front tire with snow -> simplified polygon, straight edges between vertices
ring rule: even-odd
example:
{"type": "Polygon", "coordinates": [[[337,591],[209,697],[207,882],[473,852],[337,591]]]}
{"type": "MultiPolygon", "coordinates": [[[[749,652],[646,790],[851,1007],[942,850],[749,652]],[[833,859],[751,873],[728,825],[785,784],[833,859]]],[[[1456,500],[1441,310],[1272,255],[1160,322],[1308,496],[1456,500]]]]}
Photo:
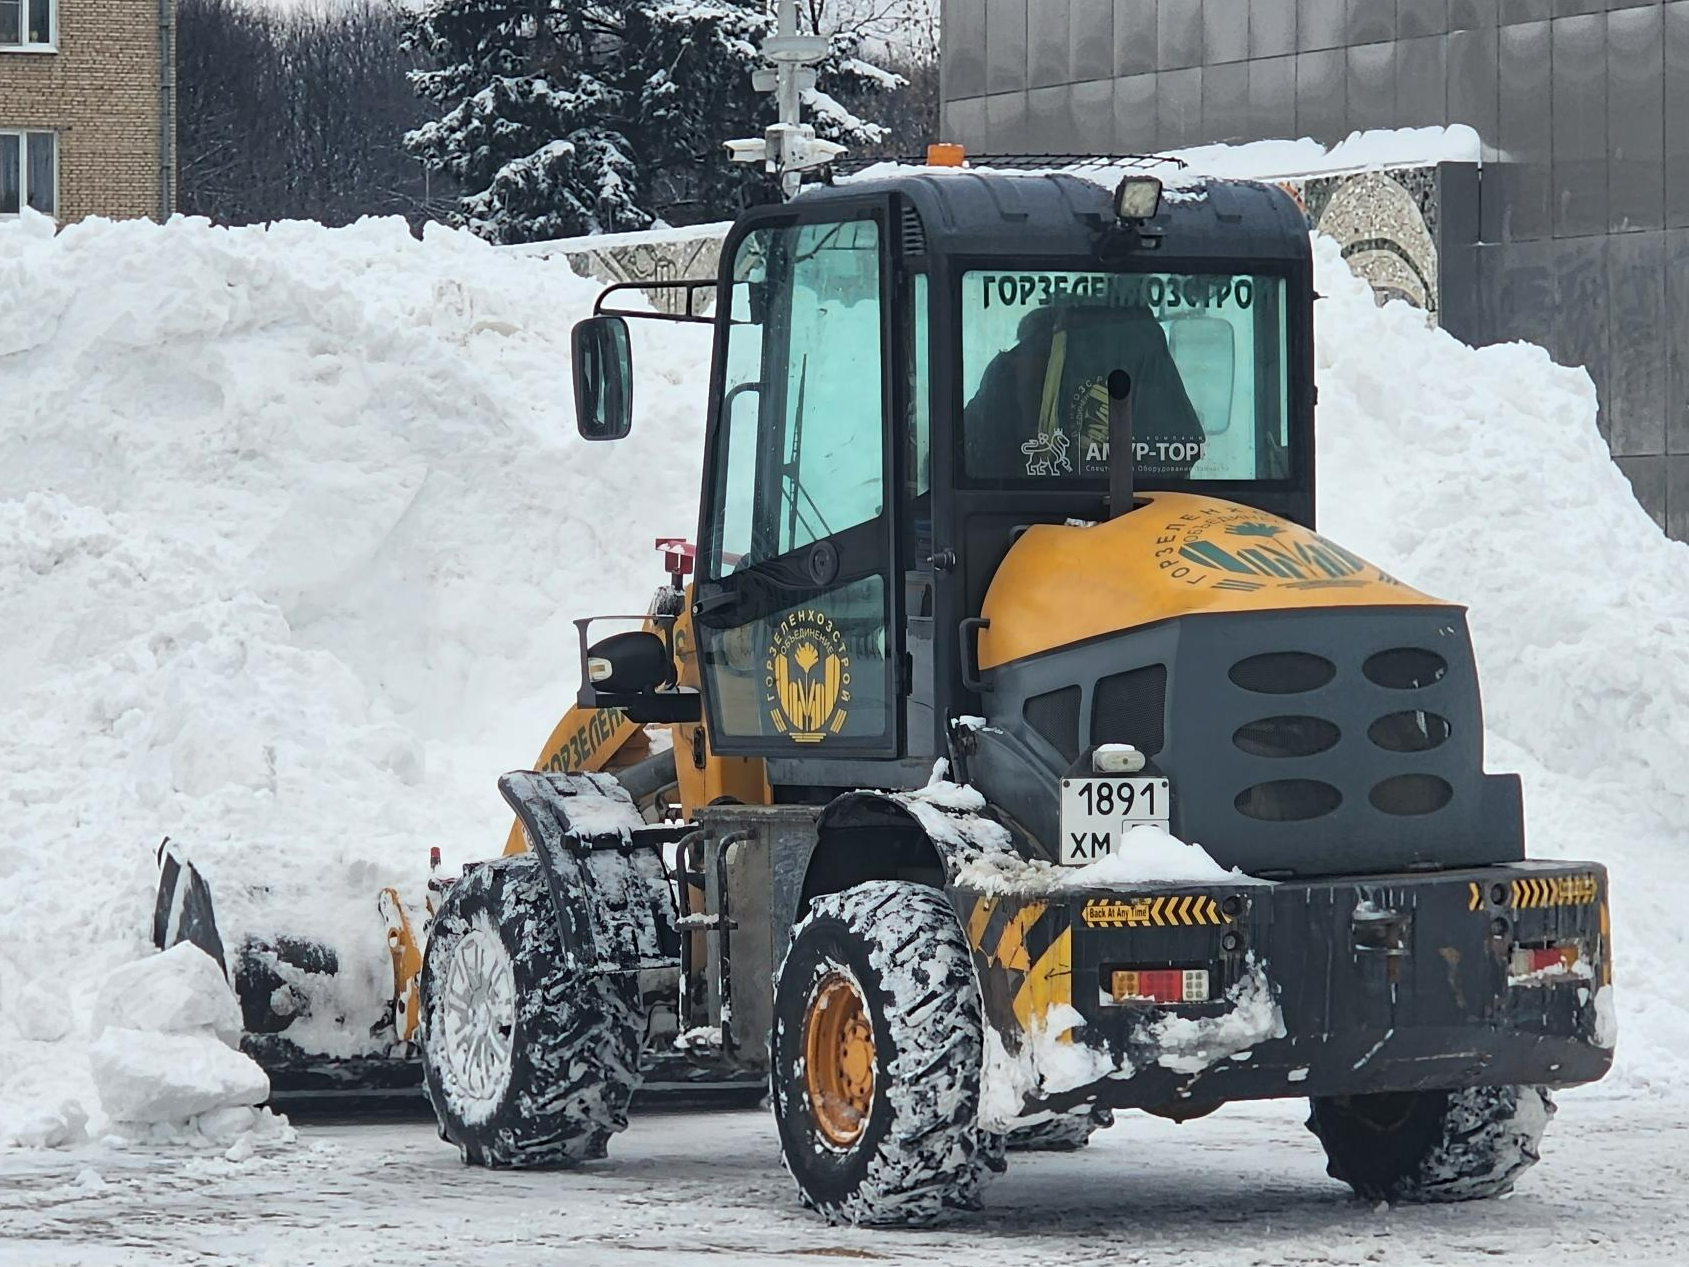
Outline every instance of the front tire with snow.
{"type": "Polygon", "coordinates": [[[1520,1175],[1538,1160],[1541,1137],[1556,1107],[1546,1091],[1532,1087],[1512,1086],[1312,1099],[1308,1127],[1321,1141],[1328,1156],[1328,1173],[1368,1200],[1420,1203],[1466,1201],[1500,1196],[1510,1191],[1520,1175]]]}
{"type": "Polygon", "coordinates": [[[918,1225],[934,1222],[952,1208],[975,1208],[987,1170],[1001,1164],[997,1140],[976,1126],[984,1026],[978,989],[963,932],[942,893],[913,883],[880,881],[816,899],[807,918],[798,926],[777,978],[774,1014],[772,1096],[785,1163],[805,1203],[833,1223],[918,1225]]]}
{"type": "Polygon", "coordinates": [[[445,1138],[459,1147],[466,1162],[494,1167],[567,1166],[604,1156],[609,1135],[626,1127],[628,1104],[638,1082],[643,1025],[636,974],[591,973],[567,965],[552,901],[537,858],[531,852],[477,865],[451,887],[432,926],[421,976],[422,1050],[426,1089],[445,1138]]]}

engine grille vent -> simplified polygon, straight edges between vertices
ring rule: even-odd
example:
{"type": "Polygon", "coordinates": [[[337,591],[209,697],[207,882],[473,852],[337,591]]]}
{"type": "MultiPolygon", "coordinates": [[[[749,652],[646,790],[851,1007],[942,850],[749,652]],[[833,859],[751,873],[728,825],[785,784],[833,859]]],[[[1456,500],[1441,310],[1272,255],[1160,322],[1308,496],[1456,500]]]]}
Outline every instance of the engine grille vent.
{"type": "Polygon", "coordinates": [[[1129,743],[1148,757],[1160,753],[1164,745],[1167,678],[1165,665],[1152,665],[1102,679],[1096,686],[1092,707],[1091,743],[1129,743]]]}
{"type": "Polygon", "coordinates": [[[1261,694],[1295,694],[1313,691],[1329,683],[1336,674],[1336,666],[1323,657],[1303,652],[1289,651],[1258,654],[1236,662],[1229,671],[1230,680],[1241,689],[1261,694]]]}
{"type": "Polygon", "coordinates": [[[1410,690],[1425,687],[1440,681],[1449,667],[1441,655],[1420,648],[1400,647],[1379,652],[1369,657],[1363,665],[1363,672],[1367,679],[1377,685],[1391,690],[1410,690]]]}
{"type": "Polygon", "coordinates": [[[1077,686],[1070,686],[1028,698],[1023,707],[1023,714],[1027,722],[1069,761],[1076,760],[1079,752],[1079,724],[1081,689],[1077,686]]]}
{"type": "Polygon", "coordinates": [[[1304,716],[1277,716],[1246,723],[1233,734],[1233,745],[1253,757],[1282,758],[1313,756],[1337,745],[1341,735],[1338,726],[1323,718],[1304,716]]]}
{"type": "Polygon", "coordinates": [[[1413,753],[1429,751],[1438,747],[1447,740],[1452,732],[1452,727],[1447,719],[1437,714],[1414,710],[1386,714],[1373,722],[1368,733],[1372,743],[1383,750],[1398,753],[1413,753]]]}
{"type": "Polygon", "coordinates": [[[1306,779],[1284,779],[1257,784],[1239,793],[1235,800],[1235,806],[1239,813],[1258,820],[1272,822],[1304,821],[1322,816],[1335,810],[1342,802],[1342,793],[1335,787],[1322,781],[1306,779]]]}
{"type": "Polygon", "coordinates": [[[1417,816],[1432,813],[1444,807],[1452,799],[1453,789],[1443,778],[1427,774],[1402,774],[1387,779],[1377,784],[1370,793],[1370,801],[1380,812],[1401,817],[1417,816]]]}

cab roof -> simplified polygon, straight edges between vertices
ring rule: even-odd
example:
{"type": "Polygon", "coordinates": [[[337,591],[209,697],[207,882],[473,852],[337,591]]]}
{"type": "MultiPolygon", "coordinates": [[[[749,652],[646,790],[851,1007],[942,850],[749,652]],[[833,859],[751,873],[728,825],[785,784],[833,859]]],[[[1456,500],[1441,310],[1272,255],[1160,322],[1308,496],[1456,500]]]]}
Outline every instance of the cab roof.
{"type": "MultiPolygon", "coordinates": [[[[807,188],[798,198],[806,204],[865,195],[896,195],[917,213],[926,251],[953,255],[1007,257],[1082,257],[1095,255],[1099,232],[1115,226],[1112,183],[1124,174],[1104,167],[1085,177],[1064,171],[1005,171],[988,169],[901,167],[883,163],[861,175],[807,188]]],[[[1160,212],[1145,226],[1162,237],[1153,254],[1190,260],[1307,262],[1311,254],[1307,218],[1292,196],[1277,186],[1251,181],[1192,178],[1184,173],[1156,173],[1166,184],[1160,212]]]]}

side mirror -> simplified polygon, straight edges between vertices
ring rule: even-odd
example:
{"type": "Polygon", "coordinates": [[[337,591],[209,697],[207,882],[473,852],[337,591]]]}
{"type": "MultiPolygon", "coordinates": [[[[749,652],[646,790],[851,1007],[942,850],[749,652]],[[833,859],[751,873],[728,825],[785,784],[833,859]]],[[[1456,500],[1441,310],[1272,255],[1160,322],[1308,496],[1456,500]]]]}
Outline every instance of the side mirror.
{"type": "Polygon", "coordinates": [[[650,692],[671,684],[675,678],[675,670],[664,638],[648,631],[627,631],[602,639],[587,650],[587,673],[593,690],[614,694],[638,694],[650,692]]]}
{"type": "Polygon", "coordinates": [[[621,317],[600,315],[581,320],[572,331],[573,374],[578,433],[588,441],[618,440],[630,434],[632,418],[632,376],[630,339],[627,324],[621,317]]]}

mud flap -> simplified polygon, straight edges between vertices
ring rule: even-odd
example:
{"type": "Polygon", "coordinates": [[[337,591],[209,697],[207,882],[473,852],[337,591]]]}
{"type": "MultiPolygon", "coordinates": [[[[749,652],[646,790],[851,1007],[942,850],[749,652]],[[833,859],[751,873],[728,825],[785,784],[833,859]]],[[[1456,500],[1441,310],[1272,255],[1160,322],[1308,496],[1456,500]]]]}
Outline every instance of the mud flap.
{"type": "Polygon", "coordinates": [[[659,847],[639,842],[635,831],[645,825],[629,794],[609,775],[513,771],[499,779],[500,790],[515,813],[544,873],[565,951],[589,972],[641,972],[679,968],[679,945],[672,894],[659,847]]]}

